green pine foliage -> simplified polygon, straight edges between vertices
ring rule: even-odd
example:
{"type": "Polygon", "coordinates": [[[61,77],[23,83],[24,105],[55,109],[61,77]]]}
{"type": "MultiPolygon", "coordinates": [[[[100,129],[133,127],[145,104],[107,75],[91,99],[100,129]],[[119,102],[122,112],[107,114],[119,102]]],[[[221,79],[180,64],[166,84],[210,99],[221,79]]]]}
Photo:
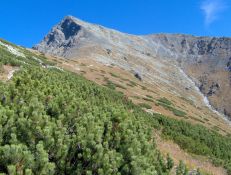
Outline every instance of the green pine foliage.
{"type": "Polygon", "coordinates": [[[157,100],[157,101],[161,103],[163,103],[170,106],[171,104],[172,106],[172,102],[167,99],[167,98],[164,97],[157,100]]]}
{"type": "Polygon", "coordinates": [[[167,169],[171,170],[172,169],[174,165],[174,161],[173,160],[170,156],[171,155],[167,154],[167,169]]]}
{"type": "Polygon", "coordinates": [[[153,174],[156,170],[155,164],[158,164],[155,145],[152,136],[150,128],[144,124],[144,121],[133,114],[128,112],[123,105],[124,100],[122,96],[105,88],[100,87],[82,78],[69,73],[54,71],[33,67],[33,69],[28,68],[19,72],[9,84],[0,84],[0,97],[6,99],[1,101],[0,110],[1,135],[0,160],[0,171],[5,173],[14,171],[21,172],[30,170],[35,174],[128,174],[153,174]]]}
{"type": "Polygon", "coordinates": [[[164,97],[165,98],[162,98],[158,99],[156,105],[159,106],[159,105],[164,107],[166,109],[170,111],[172,111],[173,114],[177,116],[186,118],[187,113],[178,109],[177,109],[173,106],[172,102],[168,100],[168,99],[164,97]]]}
{"type": "Polygon", "coordinates": [[[139,106],[143,108],[150,109],[152,109],[152,106],[146,103],[140,103],[139,106]]]}
{"type": "Polygon", "coordinates": [[[3,63],[0,62],[0,74],[4,72],[3,63]]]}
{"type": "Polygon", "coordinates": [[[0,59],[2,64],[16,65],[21,68],[14,76],[12,80],[6,83],[0,82],[0,173],[11,174],[102,174],[138,174],[136,175],[161,174],[166,172],[166,165],[160,159],[159,153],[156,149],[151,126],[146,124],[147,120],[138,114],[144,112],[140,109],[139,113],[133,113],[129,111],[135,106],[122,95],[110,89],[99,86],[75,74],[55,69],[42,68],[35,59],[17,57],[8,52],[3,48],[0,49],[0,59]]]}
{"type": "MultiPolygon", "coordinates": [[[[43,68],[37,60],[32,58],[34,55],[25,49],[19,48],[26,56],[26,58],[16,56],[11,54],[2,46],[0,46],[0,61],[1,65],[8,64],[13,66],[17,66],[21,69],[15,73],[13,79],[5,83],[0,81],[0,174],[24,174],[28,175],[37,174],[93,174],[97,175],[106,174],[115,174],[119,175],[126,174],[142,175],[169,174],[170,170],[173,166],[173,162],[169,156],[165,159],[156,148],[153,136],[154,130],[158,129],[162,131],[164,137],[168,138],[173,140],[186,150],[196,154],[208,156],[212,159],[219,165],[223,165],[231,174],[231,142],[230,137],[223,136],[200,125],[193,125],[189,123],[168,118],[164,116],[156,114],[152,115],[143,111],[141,107],[150,108],[146,105],[136,106],[121,94],[109,88],[100,86],[83,78],[75,74],[53,68],[43,68]]],[[[45,62],[45,58],[35,56],[45,62]]]]}
{"type": "Polygon", "coordinates": [[[162,129],[163,136],[169,139],[173,140],[182,148],[189,152],[199,155],[203,155],[208,157],[212,160],[214,164],[220,166],[220,165],[224,166],[227,170],[230,175],[231,173],[231,140],[229,136],[223,136],[215,131],[208,129],[201,125],[193,125],[185,121],[178,121],[174,119],[167,118],[162,115],[155,114],[155,120],[157,119],[162,129]]]}
{"type": "Polygon", "coordinates": [[[179,163],[179,165],[177,167],[176,171],[176,175],[188,175],[188,170],[186,166],[183,162],[182,159],[179,163]]]}

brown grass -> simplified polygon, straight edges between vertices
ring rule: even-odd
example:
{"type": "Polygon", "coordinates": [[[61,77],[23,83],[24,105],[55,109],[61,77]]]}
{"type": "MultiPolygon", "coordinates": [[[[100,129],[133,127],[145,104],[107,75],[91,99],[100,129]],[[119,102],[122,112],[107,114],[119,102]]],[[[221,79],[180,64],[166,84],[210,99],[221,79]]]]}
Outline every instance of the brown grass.
{"type": "Polygon", "coordinates": [[[195,104],[185,96],[183,97],[178,96],[170,94],[171,88],[168,93],[168,91],[163,91],[160,85],[156,84],[152,84],[146,81],[140,81],[134,77],[134,75],[130,72],[113,65],[105,65],[88,58],[86,59],[71,60],[67,60],[63,58],[55,58],[48,55],[48,59],[55,61],[55,59],[59,60],[58,66],[68,70],[82,75],[86,78],[97,83],[98,84],[102,85],[106,84],[106,79],[108,79],[112,82],[118,85],[116,89],[124,93],[128,98],[132,100],[135,104],[146,103],[152,106],[153,111],[160,113],[164,115],[178,119],[182,119],[182,117],[175,116],[172,111],[168,110],[160,105],[158,107],[155,101],[163,97],[164,97],[171,101],[174,105],[176,109],[185,111],[187,114],[184,119],[193,123],[198,123],[203,125],[209,128],[214,128],[214,126],[223,129],[219,129],[220,134],[224,134],[231,133],[231,129],[227,123],[221,118],[214,113],[210,111],[207,107],[202,107],[195,104]],[[147,96],[152,96],[153,103],[151,100],[149,101],[146,100],[147,96]],[[133,82],[134,86],[130,86],[131,82],[133,82]],[[120,86],[125,88],[120,89],[120,86]],[[134,98],[134,96],[138,97],[140,98],[134,98]]]}

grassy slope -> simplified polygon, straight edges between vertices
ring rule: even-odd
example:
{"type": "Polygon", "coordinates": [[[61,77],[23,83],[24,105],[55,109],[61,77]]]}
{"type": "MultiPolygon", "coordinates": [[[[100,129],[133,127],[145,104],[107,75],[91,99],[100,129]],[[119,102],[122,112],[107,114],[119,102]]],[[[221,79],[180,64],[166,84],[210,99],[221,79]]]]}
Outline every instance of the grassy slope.
{"type": "MultiPolygon", "coordinates": [[[[13,55],[4,52],[4,57],[1,57],[1,61],[3,64],[13,64],[13,65],[21,66],[21,71],[17,73],[12,82],[8,84],[1,84],[1,93],[7,94],[9,100],[5,106],[2,103],[1,107],[3,111],[10,108],[10,111],[20,116],[22,121],[27,115],[20,113],[21,105],[19,108],[17,100],[27,100],[25,107],[29,105],[32,111],[29,110],[26,112],[36,112],[33,103],[39,103],[40,110],[46,113],[45,118],[41,118],[41,120],[50,121],[52,125],[53,120],[57,119],[57,122],[62,122],[60,124],[55,122],[55,126],[53,130],[58,129],[57,127],[60,125],[65,129],[68,122],[66,120],[70,117],[72,121],[74,118],[71,118],[72,113],[76,110],[76,105],[81,109],[81,120],[78,120],[79,123],[82,120],[83,129],[80,132],[86,132],[88,125],[93,127],[94,124],[105,125],[108,122],[114,125],[115,123],[120,123],[121,127],[126,130],[134,132],[134,139],[135,137],[139,138],[137,143],[127,143],[124,145],[131,144],[135,144],[137,146],[138,142],[141,146],[147,146],[150,150],[154,150],[155,146],[148,144],[148,140],[151,139],[150,133],[152,129],[161,129],[164,137],[174,140],[175,142],[178,143],[181,147],[190,152],[211,157],[215,163],[225,166],[228,169],[230,168],[231,150],[229,149],[231,147],[231,140],[229,136],[223,136],[200,125],[193,125],[183,121],[179,121],[174,119],[170,119],[162,115],[154,114],[153,115],[143,112],[141,108],[133,104],[122,95],[106,88],[99,87],[97,85],[82,78],[82,77],[67,72],[62,72],[55,69],[42,69],[39,65],[39,63],[29,57],[31,57],[30,53],[25,51],[28,57],[24,61],[31,65],[22,64],[21,61],[17,61],[13,55]],[[51,99],[51,102],[55,102],[50,104],[48,112],[44,107],[46,100],[51,99]],[[104,120],[100,121],[100,123],[95,123],[98,117],[103,117],[99,113],[106,112],[104,116],[104,120]],[[9,101],[13,93],[17,97],[14,99],[13,104],[9,101]],[[142,136],[140,141],[140,137],[136,137],[144,132],[145,136],[142,136]],[[131,123],[136,128],[130,129],[131,123]],[[92,118],[92,114],[95,114],[96,118],[92,118]],[[138,127],[140,129],[140,132],[136,133],[138,127]],[[67,94],[68,97],[63,96],[62,94],[67,94]],[[147,143],[147,145],[142,145],[141,143],[147,143]],[[36,94],[36,98],[32,98],[36,94]],[[67,106],[68,110],[63,106],[67,106]],[[91,123],[92,119],[95,121],[91,123]],[[24,97],[21,99],[19,97],[24,97]],[[62,102],[67,102],[64,104],[62,102]],[[124,125],[129,125],[129,127],[124,125]],[[128,120],[125,119],[128,117],[128,120]],[[150,128],[146,131],[147,128],[150,128]]],[[[26,136],[31,139],[31,136],[34,137],[31,144],[31,140],[28,143],[23,143],[30,147],[29,145],[34,145],[43,139],[36,138],[38,133],[41,130],[42,134],[45,134],[47,128],[42,128],[40,130],[36,130],[40,128],[35,128],[34,132],[26,136]]],[[[6,136],[3,136],[9,140],[4,139],[0,146],[5,148],[5,145],[11,144],[13,137],[11,134],[14,132],[13,130],[7,130],[5,131],[6,136]]],[[[47,154],[49,154],[50,145],[43,140],[45,143],[43,143],[47,154]]],[[[20,135],[17,138],[14,145],[25,142],[23,139],[20,140],[20,135]]],[[[144,165],[148,165],[148,162],[154,160],[153,157],[150,157],[150,160],[146,160],[143,162],[144,165]]],[[[96,131],[101,129],[91,130],[90,134],[96,134],[96,131]]],[[[93,137],[91,135],[83,136],[79,138],[89,137],[89,139],[93,137]]],[[[1,55],[2,56],[5,49],[1,49],[1,55]]],[[[13,124],[17,124],[17,120],[13,120],[13,124]]],[[[146,151],[146,158],[150,152],[146,151]]],[[[132,135],[128,134],[127,140],[132,135]]],[[[124,152],[120,152],[122,155],[125,155],[124,152]]],[[[142,156],[137,161],[144,158],[142,156]]],[[[54,158],[59,163],[57,157],[54,158]]],[[[29,148],[33,152],[33,148],[29,148]]],[[[141,167],[140,171],[144,170],[141,167]]],[[[33,120],[31,121],[33,125],[33,120]]],[[[43,121],[38,121],[43,123],[43,121]]],[[[68,141],[68,139],[63,136],[68,141]]],[[[61,150],[56,150],[57,152],[61,150]]],[[[137,152],[139,156],[139,151],[137,152]]]]}
{"type": "Polygon", "coordinates": [[[104,85],[112,89],[115,89],[120,92],[126,95],[133,103],[138,104],[147,108],[151,108],[150,112],[154,111],[173,118],[179,119],[183,119],[189,122],[197,124],[201,124],[209,128],[217,131],[224,135],[230,133],[231,133],[231,129],[229,125],[219,116],[212,112],[207,107],[201,106],[193,101],[189,100],[187,96],[182,97],[176,95],[172,95],[171,92],[164,91],[160,88],[158,84],[152,84],[148,82],[144,81],[140,81],[133,76],[133,74],[127,71],[113,65],[107,66],[94,61],[95,60],[88,59],[68,60],[61,58],[57,58],[48,56],[49,59],[56,62],[59,66],[65,69],[82,75],[86,78],[97,83],[97,84],[104,85]],[[170,105],[160,101],[164,97],[172,103],[170,105]]]}
{"type": "Polygon", "coordinates": [[[100,86],[72,73],[70,73],[48,65],[41,65],[39,59],[49,64],[43,57],[38,57],[23,49],[17,47],[17,50],[25,54],[25,58],[16,56],[8,52],[7,49],[1,46],[0,51],[0,60],[3,65],[8,64],[19,67],[20,70],[15,73],[13,79],[5,83],[0,82],[0,173],[16,174],[154,174],[152,173],[165,174],[172,168],[166,166],[162,157],[156,149],[151,127],[147,121],[148,117],[141,117],[142,110],[138,113],[132,113],[134,105],[122,95],[112,90],[100,86]]]}

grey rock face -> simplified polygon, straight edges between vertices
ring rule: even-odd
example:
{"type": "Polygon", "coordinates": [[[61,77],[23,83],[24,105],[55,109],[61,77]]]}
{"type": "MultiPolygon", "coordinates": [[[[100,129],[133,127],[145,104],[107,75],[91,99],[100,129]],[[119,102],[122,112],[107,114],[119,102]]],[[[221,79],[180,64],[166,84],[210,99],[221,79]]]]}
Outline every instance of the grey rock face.
{"type": "Polygon", "coordinates": [[[231,74],[231,38],[223,37],[219,38],[213,37],[196,37],[191,35],[173,34],[160,34],[140,36],[136,36],[123,33],[97,25],[84,22],[71,16],[66,16],[59,24],[52,28],[48,35],[37,45],[33,48],[39,51],[57,56],[61,56],[70,59],[82,57],[93,58],[101,62],[108,63],[112,63],[126,69],[140,72],[142,69],[142,75],[154,81],[159,81],[175,89],[176,93],[180,93],[179,87],[182,86],[182,89],[189,89],[189,82],[179,73],[179,69],[183,69],[186,74],[194,81],[201,90],[209,99],[211,104],[218,110],[231,117],[231,84],[230,80],[231,74]],[[173,71],[166,71],[167,69],[173,71]]]}
{"type": "Polygon", "coordinates": [[[147,36],[145,37],[149,37],[156,42],[158,42],[162,43],[165,47],[174,52],[180,55],[193,56],[206,56],[204,55],[211,56],[222,56],[229,56],[231,52],[231,38],[227,38],[223,37],[222,38],[208,37],[197,37],[189,35],[181,35],[163,34],[153,35],[147,36]]]}
{"type": "Polygon", "coordinates": [[[226,65],[229,72],[231,72],[231,56],[228,60],[227,64],[226,65]]]}
{"type": "Polygon", "coordinates": [[[70,16],[66,16],[59,24],[52,28],[52,29],[49,34],[45,37],[41,43],[33,47],[33,48],[42,52],[51,54],[59,56],[64,56],[68,49],[78,46],[78,43],[83,44],[79,41],[85,41],[83,40],[89,36],[86,35],[88,35],[84,28],[74,20],[74,18],[70,16]]]}

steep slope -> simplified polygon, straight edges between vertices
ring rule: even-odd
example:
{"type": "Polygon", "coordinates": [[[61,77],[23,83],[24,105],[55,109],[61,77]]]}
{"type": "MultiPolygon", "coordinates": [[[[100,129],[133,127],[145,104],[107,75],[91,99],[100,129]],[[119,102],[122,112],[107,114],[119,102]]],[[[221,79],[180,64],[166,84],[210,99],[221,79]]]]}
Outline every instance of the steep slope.
{"type": "Polygon", "coordinates": [[[164,173],[168,174],[172,167],[163,164],[164,159],[156,148],[152,131],[156,122],[148,123],[152,116],[145,113],[120,94],[107,88],[98,86],[98,85],[87,80],[82,77],[56,67],[53,63],[48,61],[43,55],[32,53],[25,49],[0,40],[0,66],[16,67],[19,69],[8,82],[0,81],[0,174],[50,174],[123,174],[160,174],[164,173]]]}
{"type": "Polygon", "coordinates": [[[231,89],[230,76],[230,62],[231,52],[230,48],[231,39],[227,38],[220,38],[198,37],[183,35],[177,35],[163,34],[157,35],[137,36],[126,34],[97,25],[84,22],[71,16],[67,16],[56,26],[50,32],[41,43],[33,47],[41,52],[72,59],[92,59],[105,64],[113,64],[132,72],[140,74],[143,80],[156,85],[163,91],[170,93],[177,96],[187,97],[187,99],[193,101],[197,106],[204,107],[208,107],[213,110],[204,96],[200,92],[200,91],[207,97],[214,108],[230,117],[231,107],[231,98],[229,94],[231,89]]]}
{"type": "MultiPolygon", "coordinates": [[[[47,58],[39,52],[32,52],[4,41],[0,40],[0,70],[5,70],[6,66],[18,70],[9,81],[0,81],[0,173],[11,174],[132,174],[168,174],[177,170],[178,161],[172,170],[172,159],[159,153],[154,141],[157,134],[163,138],[159,144],[163,143],[164,138],[172,140],[188,152],[194,154],[191,162],[197,160],[197,155],[203,155],[199,162],[206,164],[200,167],[196,164],[190,162],[182,157],[183,161],[187,161],[187,165],[193,173],[197,168],[210,173],[218,172],[226,175],[226,171],[211,164],[211,162],[224,167],[231,173],[230,161],[231,153],[231,144],[230,136],[223,135],[199,125],[195,125],[191,123],[168,118],[155,112],[148,113],[130,101],[122,94],[88,81],[80,76],[67,71],[57,66],[72,65],[77,68],[73,63],[79,63],[74,60],[70,62],[61,58],[47,58]]],[[[117,67],[108,66],[110,72],[104,71],[115,78],[123,79],[114,73],[116,69],[123,71],[121,76],[130,73],[117,67]]],[[[98,63],[93,66],[81,64],[77,66],[88,67],[84,70],[92,69],[92,75],[96,74],[96,66],[106,66],[98,63]]],[[[159,103],[166,104],[170,107],[175,107],[166,99],[159,99],[159,103]]],[[[131,81],[132,77],[128,77],[130,85],[136,86],[131,81]]],[[[143,83],[135,79],[137,85],[143,83]]],[[[145,88],[149,89],[150,85],[145,84],[145,88]]],[[[185,151],[181,150],[180,154],[185,155],[185,151]]],[[[181,163],[181,167],[185,170],[185,165],[181,163]]],[[[6,71],[2,71],[3,74],[10,73],[6,71]]],[[[167,151],[172,155],[172,150],[167,151]]],[[[179,160],[176,155],[175,160],[179,160]]]]}
{"type": "Polygon", "coordinates": [[[119,91],[126,95],[126,96],[136,104],[141,105],[146,104],[146,107],[151,108],[146,111],[152,113],[154,112],[163,114],[177,119],[182,119],[195,123],[201,124],[207,127],[220,132],[220,133],[225,134],[229,133],[231,129],[230,125],[220,117],[219,117],[212,111],[206,107],[199,107],[197,102],[196,104],[191,100],[184,96],[179,96],[171,93],[171,91],[163,91],[160,85],[144,81],[141,81],[134,76],[132,72],[127,71],[117,66],[113,65],[105,65],[89,58],[90,59],[81,59],[75,60],[67,59],[59,57],[54,57],[46,55],[50,61],[56,62],[58,66],[62,68],[84,76],[86,78],[97,83],[119,91]]]}
{"type": "MultiPolygon", "coordinates": [[[[231,47],[231,38],[227,38],[223,37],[222,38],[208,37],[197,37],[186,35],[153,35],[149,36],[146,36],[147,39],[151,39],[152,41],[161,43],[166,48],[174,54],[167,56],[172,59],[176,59],[184,70],[194,81],[200,89],[208,98],[213,106],[218,110],[224,113],[225,115],[230,116],[231,108],[230,104],[231,100],[231,96],[226,94],[230,94],[231,87],[231,83],[230,79],[231,75],[230,69],[231,47]]],[[[163,53],[156,53],[160,55],[163,53]]]]}

